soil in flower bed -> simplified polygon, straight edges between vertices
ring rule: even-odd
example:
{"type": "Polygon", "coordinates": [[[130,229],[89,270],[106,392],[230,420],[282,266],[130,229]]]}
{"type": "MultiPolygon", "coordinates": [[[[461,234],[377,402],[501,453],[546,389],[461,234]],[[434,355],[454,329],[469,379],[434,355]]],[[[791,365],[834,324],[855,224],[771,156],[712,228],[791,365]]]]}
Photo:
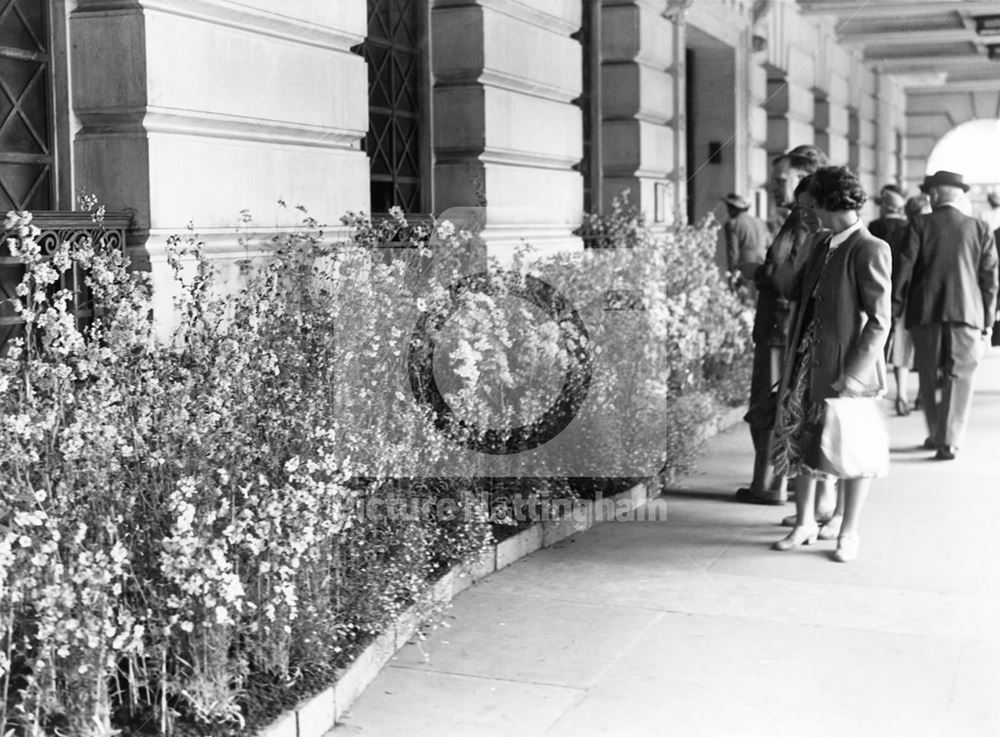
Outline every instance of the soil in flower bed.
{"type": "Polygon", "coordinates": [[[640,477],[604,477],[600,478],[580,477],[574,477],[567,480],[570,487],[579,499],[594,500],[601,498],[607,498],[628,490],[647,479],[640,477]]]}
{"type": "MultiPolygon", "coordinates": [[[[359,643],[338,664],[313,665],[299,670],[295,679],[290,682],[273,674],[263,673],[251,673],[244,684],[244,690],[237,700],[245,720],[244,727],[233,724],[218,724],[206,725],[198,723],[185,714],[176,719],[173,726],[172,737],[248,737],[273,723],[279,716],[293,709],[305,700],[319,693],[335,682],[338,669],[352,661],[367,643],[359,643]]],[[[130,715],[124,710],[116,714],[113,720],[115,726],[121,730],[120,737],[161,737],[160,720],[150,710],[130,715]]]]}

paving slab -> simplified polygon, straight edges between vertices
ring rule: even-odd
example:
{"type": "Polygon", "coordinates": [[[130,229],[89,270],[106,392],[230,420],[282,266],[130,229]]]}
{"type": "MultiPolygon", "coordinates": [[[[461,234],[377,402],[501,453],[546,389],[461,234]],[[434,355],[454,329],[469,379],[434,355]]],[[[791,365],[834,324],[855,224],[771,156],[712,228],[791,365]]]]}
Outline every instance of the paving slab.
{"type": "Polygon", "coordinates": [[[580,691],[559,687],[390,667],[382,673],[363,698],[331,734],[338,735],[364,735],[368,737],[504,737],[522,734],[543,734],[582,696],[580,691]]]}
{"type": "Polygon", "coordinates": [[[420,647],[411,644],[399,652],[392,662],[394,666],[515,681],[580,688],[591,687],[600,675],[660,617],[659,613],[640,609],[581,602],[572,602],[492,593],[487,590],[471,590],[457,599],[448,617],[455,625],[436,629],[420,647]]]}

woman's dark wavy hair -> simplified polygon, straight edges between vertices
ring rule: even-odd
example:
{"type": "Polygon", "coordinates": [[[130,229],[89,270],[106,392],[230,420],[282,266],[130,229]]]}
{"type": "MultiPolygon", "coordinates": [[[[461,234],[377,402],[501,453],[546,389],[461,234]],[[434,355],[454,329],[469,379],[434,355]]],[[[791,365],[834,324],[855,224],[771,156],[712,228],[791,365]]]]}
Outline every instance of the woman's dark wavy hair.
{"type": "Polygon", "coordinates": [[[867,200],[867,195],[855,173],[847,167],[841,166],[827,166],[819,169],[812,175],[809,187],[809,193],[816,199],[816,206],[829,211],[844,211],[861,209],[867,200]]]}
{"type": "Polygon", "coordinates": [[[813,174],[808,174],[800,180],[794,190],[793,195],[796,199],[803,193],[809,192],[813,177],[813,174]]]}

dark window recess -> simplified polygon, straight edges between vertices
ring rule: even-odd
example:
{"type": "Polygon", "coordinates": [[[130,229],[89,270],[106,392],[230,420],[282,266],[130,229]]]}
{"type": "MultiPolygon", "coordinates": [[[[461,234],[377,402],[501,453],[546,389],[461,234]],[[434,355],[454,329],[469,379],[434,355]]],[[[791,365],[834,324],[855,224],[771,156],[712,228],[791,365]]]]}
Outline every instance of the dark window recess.
{"type": "Polygon", "coordinates": [[[410,0],[368,0],[368,34],[362,48],[368,64],[370,127],[363,146],[370,158],[371,174],[371,208],[373,212],[385,212],[395,204],[408,213],[422,210],[421,172],[421,80],[423,59],[421,49],[421,3],[410,0]]]}
{"type": "Polygon", "coordinates": [[[585,6],[582,16],[582,24],[578,35],[582,52],[582,84],[583,94],[579,100],[582,111],[582,130],[583,154],[579,167],[583,177],[584,212],[591,213],[598,211],[600,204],[594,196],[593,178],[591,174],[593,155],[593,139],[595,123],[590,113],[591,99],[595,82],[590,61],[591,54],[595,53],[593,31],[590,14],[585,6]]]}
{"type": "Polygon", "coordinates": [[[722,151],[723,145],[719,142],[709,142],[708,147],[708,163],[715,164],[722,164],[722,151]]]}
{"type": "Polygon", "coordinates": [[[54,191],[53,126],[51,87],[51,48],[49,42],[47,10],[48,3],[37,0],[0,0],[0,212],[16,209],[40,210],[52,208],[54,191]]]}

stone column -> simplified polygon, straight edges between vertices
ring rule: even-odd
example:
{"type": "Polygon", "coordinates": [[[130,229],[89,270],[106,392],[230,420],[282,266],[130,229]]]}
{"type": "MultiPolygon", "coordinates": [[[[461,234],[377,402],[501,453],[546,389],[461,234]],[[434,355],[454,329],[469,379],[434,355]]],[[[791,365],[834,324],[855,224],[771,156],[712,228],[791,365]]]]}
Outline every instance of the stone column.
{"type": "Polygon", "coordinates": [[[630,189],[631,200],[647,213],[651,224],[670,222],[681,208],[685,198],[683,91],[684,87],[683,37],[680,25],[662,17],[665,3],[646,0],[605,0],[603,12],[603,97],[604,197],[608,201],[624,189],[630,189]]]}
{"type": "Polygon", "coordinates": [[[269,227],[253,227],[253,232],[265,235],[300,218],[294,211],[283,215],[275,203],[282,197],[290,206],[302,204],[322,222],[335,223],[346,209],[368,209],[368,161],[360,146],[367,127],[367,73],[364,60],[349,50],[364,39],[367,25],[365,0],[243,0],[238,4],[204,0],[78,0],[70,18],[72,108],[81,125],[74,140],[75,184],[95,193],[109,209],[133,209],[135,216],[134,246],[146,249],[157,290],[157,318],[169,321],[171,283],[164,262],[164,242],[191,222],[210,253],[224,262],[247,253],[236,241],[240,210],[247,209],[269,227]]]}
{"type": "MultiPolygon", "coordinates": [[[[851,163],[866,191],[871,195],[876,194],[882,183],[876,181],[876,120],[877,110],[875,94],[876,90],[875,73],[866,67],[859,61],[855,61],[852,70],[851,102],[852,118],[852,128],[850,135],[852,152],[851,163]]],[[[869,205],[865,214],[872,214],[873,210],[869,205]]]]}
{"type": "Polygon", "coordinates": [[[434,177],[437,210],[445,213],[450,207],[485,206],[484,239],[492,252],[499,252],[524,240],[541,249],[580,247],[580,240],[571,233],[580,223],[583,205],[583,179],[575,168],[583,155],[581,110],[574,102],[582,92],[582,54],[579,42],[572,37],[581,27],[581,0],[540,4],[509,0],[436,0],[430,21],[434,79],[434,177]]]}
{"type": "Polygon", "coordinates": [[[768,153],[768,113],[765,107],[767,94],[767,72],[755,53],[748,66],[749,82],[748,167],[749,187],[755,194],[755,204],[754,215],[766,219],[769,207],[767,189],[770,173],[770,165],[768,153]]]}
{"type": "Polygon", "coordinates": [[[875,175],[879,187],[888,182],[901,182],[903,175],[901,164],[903,154],[899,149],[902,138],[901,131],[902,112],[904,104],[902,90],[889,75],[879,73],[876,78],[876,148],[875,175]]]}
{"type": "Polygon", "coordinates": [[[825,47],[824,65],[817,72],[816,86],[814,90],[815,115],[814,119],[815,135],[815,143],[826,153],[831,164],[847,164],[850,156],[848,136],[850,127],[848,107],[851,99],[850,85],[848,81],[852,62],[849,54],[837,46],[831,44],[825,47]]]}

